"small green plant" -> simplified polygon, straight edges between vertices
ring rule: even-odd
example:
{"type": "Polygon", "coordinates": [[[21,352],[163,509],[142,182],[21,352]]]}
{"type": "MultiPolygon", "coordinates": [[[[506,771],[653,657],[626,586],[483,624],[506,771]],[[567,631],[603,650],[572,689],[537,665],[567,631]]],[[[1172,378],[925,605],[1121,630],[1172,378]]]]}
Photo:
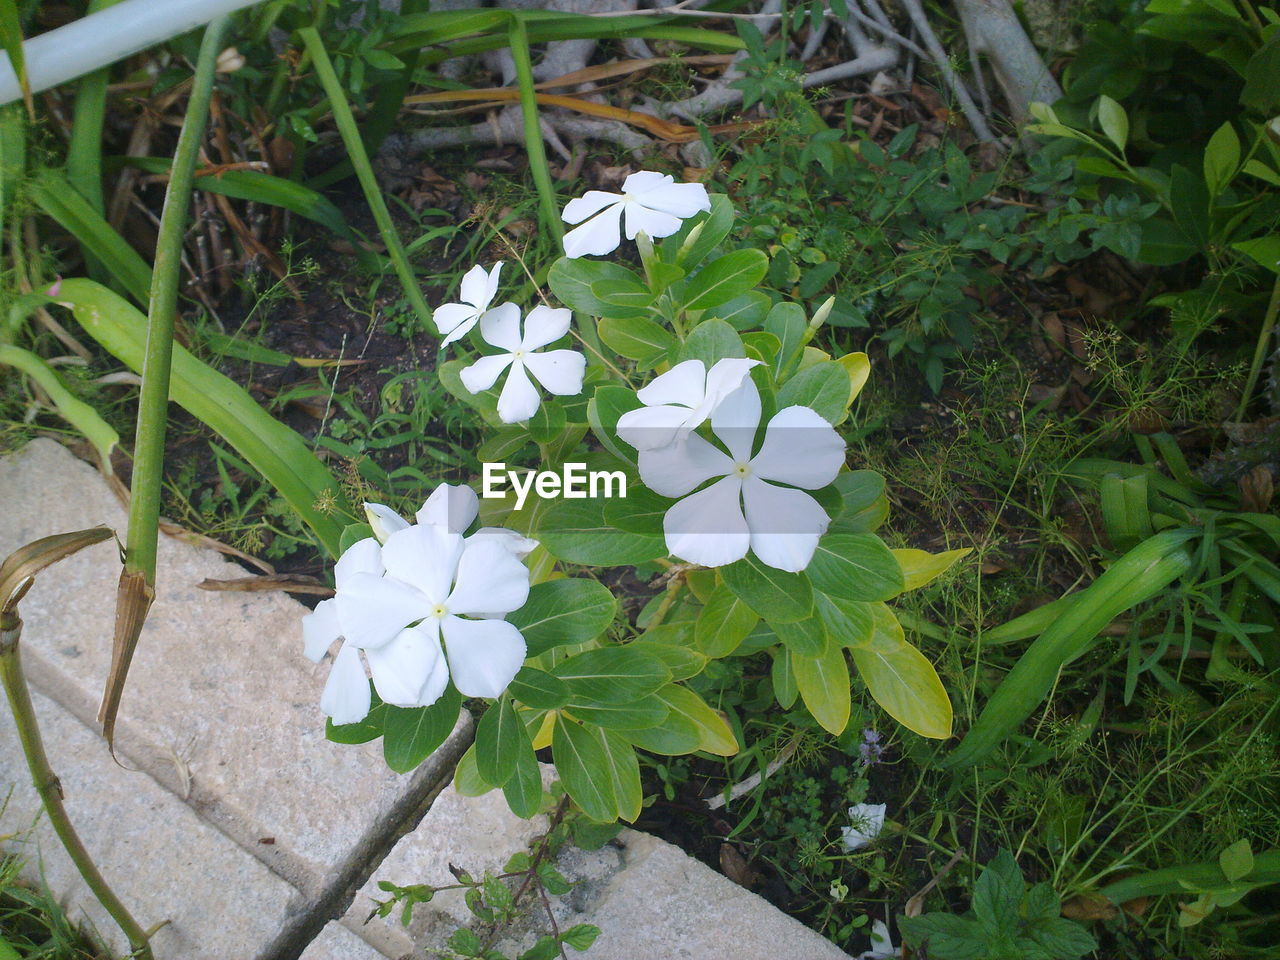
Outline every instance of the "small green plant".
{"type": "Polygon", "coordinates": [[[975,885],[970,911],[962,916],[945,913],[932,913],[912,918],[899,918],[899,925],[907,942],[913,946],[927,945],[929,957],[938,960],[1075,960],[1096,949],[1097,943],[1082,926],[1062,917],[1060,899],[1048,883],[1039,883],[1028,887],[1012,853],[1003,848],[981,873],[975,885]]]}

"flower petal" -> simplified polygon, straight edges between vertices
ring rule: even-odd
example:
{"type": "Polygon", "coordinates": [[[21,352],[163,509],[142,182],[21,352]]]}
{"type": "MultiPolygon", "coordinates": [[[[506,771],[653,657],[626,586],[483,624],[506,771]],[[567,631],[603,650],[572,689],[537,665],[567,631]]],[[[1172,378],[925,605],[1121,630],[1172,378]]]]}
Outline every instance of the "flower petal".
{"type": "Polygon", "coordinates": [[[526,537],[511,529],[496,527],[482,527],[466,539],[468,543],[483,540],[490,540],[500,544],[518,559],[522,560],[539,545],[539,541],[526,537]]]}
{"type": "Polygon", "coordinates": [[[319,663],[328,651],[334,640],[341,636],[341,628],[338,619],[336,605],[333,598],[321,600],[314,610],[303,617],[302,622],[304,641],[304,655],[313,662],[319,663]]]}
{"type": "Polygon", "coordinates": [[[409,526],[409,523],[393,510],[385,505],[366,502],[363,505],[367,521],[372,528],[379,543],[384,542],[390,534],[409,526]]]}
{"type": "Polygon", "coordinates": [[[514,351],[521,348],[520,318],[520,308],[512,302],[506,302],[484,313],[480,320],[481,337],[491,345],[507,351],[514,351]]]}
{"type": "Polygon", "coordinates": [[[554,342],[567,334],[570,327],[572,312],[565,308],[553,308],[543,305],[538,305],[529,312],[525,319],[523,336],[519,347],[525,351],[535,350],[554,342]]]}
{"type": "Polygon", "coordinates": [[[708,416],[713,412],[726,397],[741,387],[751,368],[762,364],[759,360],[739,358],[726,358],[718,361],[707,371],[704,398],[703,402],[709,405],[708,416]]]}
{"type": "Polygon", "coordinates": [[[501,695],[523,664],[527,651],[525,640],[515,626],[503,620],[466,620],[449,615],[442,622],[448,662],[454,684],[464,696],[496,698],[501,695]]]}
{"type": "Polygon", "coordinates": [[[571,200],[565,207],[562,213],[562,221],[571,224],[577,224],[602,211],[611,205],[620,204],[625,198],[620,194],[594,190],[590,190],[582,197],[571,200]]]}
{"type": "Polygon", "coordinates": [[[471,365],[459,371],[459,377],[466,389],[475,394],[482,392],[492,387],[501,373],[514,361],[514,355],[510,353],[505,353],[491,356],[482,357],[471,365]]]}
{"type": "Polygon", "coordinates": [[[417,512],[415,518],[419,524],[428,524],[443,528],[451,533],[463,533],[475,520],[479,513],[478,498],[474,490],[466,485],[454,485],[442,482],[432,493],[417,512]]]}
{"type": "Polygon", "coordinates": [[[497,410],[500,420],[504,423],[520,423],[529,420],[537,411],[540,405],[540,395],[529,379],[525,371],[524,363],[520,360],[513,359],[510,371],[498,399],[497,410]]]}
{"type": "Polygon", "coordinates": [[[761,415],[761,402],[755,382],[746,377],[741,385],[722,399],[711,416],[712,429],[715,434],[726,446],[735,462],[744,463],[750,460],[761,415]]]}
{"type": "MultiPolygon", "coordinates": [[[[362,573],[353,575],[335,597],[337,615],[342,634],[350,645],[366,649],[375,649],[389,642],[405,627],[429,614],[432,604],[430,599],[413,587],[394,579],[362,573]]],[[[396,535],[403,536],[417,527],[396,535]]]]}
{"type": "Polygon", "coordinates": [[[831,521],[818,502],[808,494],[798,490],[771,485],[751,475],[743,483],[743,498],[747,523],[751,531],[751,548],[759,559],[767,565],[789,572],[800,572],[809,564],[820,538],[831,521]]]}
{"type": "Polygon", "coordinates": [[[845,461],[846,444],[834,428],[811,408],[791,405],[775,414],[768,423],[760,449],[751,462],[753,474],[767,480],[773,480],[808,489],[818,489],[832,483],[845,461]]]}
{"type": "Polygon", "coordinates": [[[506,546],[490,538],[468,540],[459,563],[455,587],[445,602],[446,609],[453,615],[475,615],[482,612],[505,614],[520,608],[528,598],[530,573],[506,546]]]}
{"type": "Polygon", "coordinates": [[[668,183],[657,185],[651,188],[630,191],[635,201],[653,210],[679,218],[684,219],[694,216],[697,212],[710,211],[711,207],[710,201],[705,185],[698,183],[668,183]]]}
{"type": "Polygon", "coordinates": [[[368,681],[356,647],[348,643],[340,649],[333,663],[320,700],[320,708],[337,725],[356,723],[368,716],[371,705],[371,695],[368,681]]]}
{"type": "Polygon", "coordinates": [[[392,535],[383,549],[383,559],[389,576],[410,585],[426,597],[429,604],[442,603],[449,593],[463,549],[463,538],[458,534],[436,526],[419,524],[392,535]]]}
{"type": "Polygon", "coordinates": [[[335,581],[338,591],[342,589],[345,582],[352,576],[358,573],[364,573],[380,576],[385,571],[381,557],[381,546],[375,538],[369,537],[361,540],[352,545],[344,552],[335,565],[335,581]]]}
{"type": "Polygon", "coordinates": [[[865,846],[878,836],[883,828],[886,810],[886,804],[875,804],[859,803],[848,808],[848,814],[855,823],[842,828],[843,839],[847,849],[853,851],[865,846]]]}
{"type": "Polygon", "coordinates": [[[460,286],[460,300],[477,308],[477,312],[481,313],[487,308],[489,299],[486,295],[489,287],[489,273],[478,263],[464,274],[460,286]]]}
{"type": "Polygon", "coordinates": [[[671,175],[650,171],[639,171],[628,176],[624,182],[622,188],[625,194],[637,195],[657,189],[665,185],[670,185],[674,183],[674,179],[671,175]]]}
{"type": "Polygon", "coordinates": [[[682,405],[691,409],[698,406],[703,401],[707,372],[704,364],[701,360],[694,359],[681,362],[656,378],[637,392],[637,397],[646,405],[650,406],[670,404],[682,405]]]}
{"type": "Polygon", "coordinates": [[[663,496],[678,497],[690,492],[712,477],[724,477],[733,471],[733,463],[724,453],[696,434],[690,434],[686,440],[653,450],[639,450],[638,467],[642,482],[650,489],[663,496]]]}
{"type": "Polygon", "coordinates": [[[690,415],[689,409],[683,406],[664,405],[638,408],[620,415],[617,425],[618,437],[639,451],[654,450],[668,446],[679,437],[686,437],[685,423],[690,415]]]}
{"type": "Polygon", "coordinates": [[[727,476],[713,485],[678,502],[665,513],[663,523],[667,546],[672,555],[689,562],[715,568],[746,557],[750,538],[740,501],[741,480],[736,476],[727,476]]]}
{"type": "Polygon", "coordinates": [[[544,352],[529,353],[522,359],[525,366],[543,388],[555,396],[573,396],[581,392],[585,371],[586,359],[583,354],[572,350],[562,349],[544,352]]]}
{"type": "Polygon", "coordinates": [[[680,229],[682,222],[679,218],[666,213],[648,208],[635,200],[627,201],[625,208],[625,232],[628,239],[634,239],[641,230],[652,238],[661,238],[669,236],[680,229]]]}
{"type": "Polygon", "coordinates": [[[621,220],[623,204],[617,203],[568,233],[564,237],[563,241],[566,257],[575,258],[590,255],[605,255],[617,249],[621,239],[621,220]]]}
{"type": "Polygon", "coordinates": [[[467,304],[450,303],[440,305],[433,310],[433,320],[441,334],[448,334],[445,343],[452,342],[466,335],[475,325],[481,314],[474,306],[467,304]]]}
{"type": "Polygon", "coordinates": [[[376,650],[365,651],[375,689],[383,702],[402,707],[419,706],[419,697],[424,686],[443,657],[438,636],[438,621],[429,618],[422,625],[404,630],[389,643],[376,650]]]}

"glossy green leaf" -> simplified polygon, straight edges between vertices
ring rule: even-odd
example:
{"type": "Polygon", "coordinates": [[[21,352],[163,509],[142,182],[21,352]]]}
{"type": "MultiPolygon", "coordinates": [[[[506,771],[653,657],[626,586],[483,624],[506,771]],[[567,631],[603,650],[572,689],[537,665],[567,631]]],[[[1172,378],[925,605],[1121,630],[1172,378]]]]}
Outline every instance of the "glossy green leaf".
{"type": "Polygon", "coordinates": [[[801,305],[790,301],[781,301],[773,306],[766,317],[763,330],[777,339],[780,346],[771,363],[777,379],[784,380],[797,367],[808,330],[808,320],[801,305]]]}
{"type": "Polygon", "coordinates": [[[951,735],[952,709],[945,690],[932,664],[916,648],[906,641],[901,629],[891,611],[879,603],[875,636],[870,644],[849,648],[859,674],[874,699],[891,716],[905,727],[925,737],[943,739],[951,735]]]}
{"type": "Polygon", "coordinates": [[[792,670],[799,694],[811,714],[823,728],[834,735],[839,735],[847,726],[851,708],[850,678],[843,648],[839,643],[826,643],[818,655],[806,655],[789,646],[792,670]]]}
{"type": "Polygon", "coordinates": [[[476,727],[476,748],[477,770],[485,781],[496,786],[503,786],[516,772],[519,752],[528,739],[524,726],[517,714],[509,697],[504,696],[486,710],[476,727]]]}
{"type": "Polygon", "coordinates": [[[457,722],[461,706],[461,696],[451,683],[439,700],[427,707],[405,708],[387,705],[383,723],[384,760],[392,770],[399,773],[407,773],[413,770],[445,742],[457,722]]]}
{"type": "Polygon", "coordinates": [[[568,703],[570,694],[567,684],[562,680],[536,668],[526,666],[519,671],[508,687],[508,691],[515,700],[528,706],[540,709],[556,709],[568,703]]]}
{"type": "Polygon", "coordinates": [[[541,770],[527,733],[522,726],[518,736],[522,738],[518,746],[516,757],[516,767],[513,775],[503,786],[504,795],[512,812],[523,819],[529,819],[541,811],[544,799],[541,770]]]}
{"type": "Polygon", "coordinates": [[[824,621],[818,616],[810,615],[801,620],[792,622],[776,622],[767,617],[765,618],[779,639],[790,651],[807,656],[817,656],[827,647],[827,637],[824,621]]]}
{"type": "Polygon", "coordinates": [[[371,708],[369,713],[363,720],[350,724],[335,725],[330,718],[326,718],[325,736],[330,742],[346,744],[359,744],[369,742],[382,736],[387,705],[379,699],[376,692],[371,687],[371,708]]]}
{"type": "Polygon", "coordinates": [[[644,651],[642,645],[631,644],[623,646],[611,646],[590,650],[570,657],[556,665],[551,673],[569,685],[572,703],[617,704],[629,704],[652,693],[670,680],[670,671],[658,657],[644,651]]]}
{"type": "Polygon", "coordinates": [[[903,573],[894,555],[876,534],[856,534],[836,533],[826,535],[820,540],[806,573],[815,588],[831,596],[851,600],[874,601],[888,599],[901,593],[905,585],[903,573]]]}
{"type": "Polygon", "coordinates": [[[752,553],[741,560],[720,569],[726,587],[758,614],[768,616],[771,622],[794,622],[808,617],[813,608],[813,593],[809,581],[803,574],[791,573],[767,566],[752,553]]]}
{"type": "Polygon", "coordinates": [[[11,366],[21,371],[34,381],[54,404],[58,413],[93,445],[103,466],[110,466],[112,452],[119,443],[119,436],[94,408],[71,393],[57,372],[39,356],[24,349],[0,343],[0,366],[11,366]]]}
{"type": "Polygon", "coordinates": [[[868,645],[874,637],[876,620],[873,610],[875,604],[830,597],[819,593],[816,597],[816,611],[826,625],[827,635],[835,644],[848,647],[868,645]]]}
{"type": "Polygon", "coordinates": [[[613,789],[612,763],[603,746],[600,738],[577,722],[561,717],[555,726],[552,739],[553,760],[565,790],[588,818],[601,822],[613,821],[618,816],[618,804],[613,789]]]}
{"type": "Polygon", "coordinates": [[[679,353],[679,361],[695,359],[701,361],[708,370],[720,359],[745,357],[745,351],[740,336],[732,326],[723,320],[712,318],[698,323],[689,334],[679,353]]]}
{"type": "Polygon", "coordinates": [[[699,650],[709,658],[716,659],[729,656],[737,649],[759,620],[758,616],[747,603],[724,584],[719,584],[708,599],[696,623],[694,641],[699,650]]]}
{"type": "Polygon", "coordinates": [[[771,678],[775,697],[780,707],[785,710],[789,709],[795,702],[798,696],[798,688],[790,654],[785,647],[778,647],[773,653],[771,672],[771,678]]]}
{"type": "Polygon", "coordinates": [[[641,730],[661,727],[667,718],[668,710],[664,703],[655,696],[651,694],[635,700],[613,703],[571,702],[566,709],[576,719],[601,727],[619,730],[641,730]]]}
{"type": "Polygon", "coordinates": [[[580,500],[560,499],[552,502],[544,514],[537,536],[552,555],[564,561],[594,566],[635,565],[666,556],[668,552],[664,536],[628,533],[622,532],[605,520],[604,512],[606,501],[600,498],[580,500]]]}
{"type": "Polygon", "coordinates": [[[764,277],[768,267],[768,257],[759,250],[749,248],[731,252],[708,263],[695,275],[687,281],[682,292],[684,309],[692,311],[717,307],[756,287],[764,277]]]}
{"type": "Polygon", "coordinates": [[[564,578],[536,584],[530,588],[528,599],[522,607],[508,615],[507,620],[519,628],[528,646],[528,656],[535,656],[557,646],[577,644],[597,638],[613,621],[618,604],[609,589],[596,581],[583,578],[564,578]]]}
{"type": "Polygon", "coordinates": [[[778,390],[776,407],[780,410],[793,405],[809,407],[833,425],[842,422],[847,414],[850,398],[850,380],[845,368],[835,361],[822,361],[795,374],[778,390]]]}
{"type": "Polygon", "coordinates": [[[679,344],[673,333],[653,320],[643,317],[634,317],[622,319],[607,317],[600,321],[598,328],[600,338],[605,345],[622,356],[650,366],[666,356],[679,344]]]}
{"type": "Polygon", "coordinates": [[[622,734],[612,730],[592,730],[588,726],[587,730],[599,742],[605,761],[611,789],[614,797],[618,817],[629,822],[635,822],[642,810],[643,797],[638,758],[632,745],[622,734]]]}

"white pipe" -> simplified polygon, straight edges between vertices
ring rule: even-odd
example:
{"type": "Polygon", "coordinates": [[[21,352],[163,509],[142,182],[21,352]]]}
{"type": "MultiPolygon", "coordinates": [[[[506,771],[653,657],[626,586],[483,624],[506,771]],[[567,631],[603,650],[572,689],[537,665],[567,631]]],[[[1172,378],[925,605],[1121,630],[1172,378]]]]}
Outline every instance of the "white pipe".
{"type": "MultiPolygon", "coordinates": [[[[140,51],[201,26],[217,17],[254,4],[260,0],[124,0],[116,4],[26,41],[23,45],[28,80],[33,93],[46,90],[116,62],[140,51]]],[[[0,55],[0,105],[20,99],[22,90],[8,56],[0,55]]]]}

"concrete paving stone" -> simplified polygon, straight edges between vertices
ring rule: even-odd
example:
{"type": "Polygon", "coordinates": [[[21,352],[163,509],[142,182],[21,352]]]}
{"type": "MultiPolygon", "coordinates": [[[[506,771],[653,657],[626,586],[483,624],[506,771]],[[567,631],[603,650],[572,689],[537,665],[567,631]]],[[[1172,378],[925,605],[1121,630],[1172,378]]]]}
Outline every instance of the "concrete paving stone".
{"type": "MultiPolygon", "coordinates": [[[[65,803],[74,827],[105,878],[144,929],[168,919],[152,940],[157,957],[190,960],[254,960],[277,935],[285,921],[292,888],[143,772],[124,770],[113,761],[101,737],[57,704],[36,692],[33,698],[47,754],[64,790],[65,803]]],[[[0,823],[0,835],[15,834],[3,846],[25,859],[27,880],[38,885],[41,875],[75,922],[89,921],[114,950],[124,953],[128,946],[123,934],[91,894],[45,818],[20,745],[7,702],[0,712],[0,795],[13,789],[0,823]]]]}
{"type": "MultiPolygon", "coordinates": [[[[625,828],[615,841],[594,852],[568,847],[559,854],[558,869],[577,886],[552,902],[560,930],[578,923],[593,923],[603,932],[590,950],[569,955],[587,960],[848,960],[848,955],[815,932],[672,845],[652,836],[625,828]]],[[[428,904],[416,905],[409,929],[402,927],[398,914],[363,925],[374,899],[387,898],[375,885],[384,879],[402,886],[417,883],[441,885],[455,882],[448,869],[450,862],[478,877],[486,870],[497,872],[513,854],[524,849],[546,829],[546,817],[523,822],[508,810],[500,790],[475,798],[462,797],[450,786],[443,791],[416,830],[404,837],[374,872],[343,921],[390,955],[400,952],[429,957],[457,927],[471,923],[460,891],[443,891],[428,904]]],[[[512,953],[529,946],[539,933],[546,933],[545,918],[535,915],[497,946],[512,953]]]]}
{"type": "Polygon", "coordinates": [[[298,960],[386,960],[385,955],[372,947],[359,937],[337,922],[330,922],[323,929],[319,936],[308,945],[298,960]]]}
{"type": "MultiPolygon", "coordinates": [[[[143,769],[301,892],[294,909],[300,913],[324,904],[337,913],[362,872],[423,809],[470,739],[470,718],[464,714],[448,743],[412,775],[395,775],[383,763],[380,742],[356,746],[327,743],[319,700],[329,665],[313,665],[302,656],[301,619],[308,609],[283,593],[210,592],[198,587],[205,578],[226,579],[246,576],[245,570],[207,549],[165,535],[160,538],[157,598],[140,639],[124,693],[117,731],[117,751],[129,765],[143,769]]],[[[110,662],[114,601],[120,566],[116,544],[107,540],[44,571],[22,604],[25,660],[32,682],[93,728],[110,662]]],[[[6,503],[0,514],[0,557],[38,537],[106,523],[124,537],[127,514],[97,471],[51,440],[39,439],[0,461],[0,488],[6,503]]]]}

